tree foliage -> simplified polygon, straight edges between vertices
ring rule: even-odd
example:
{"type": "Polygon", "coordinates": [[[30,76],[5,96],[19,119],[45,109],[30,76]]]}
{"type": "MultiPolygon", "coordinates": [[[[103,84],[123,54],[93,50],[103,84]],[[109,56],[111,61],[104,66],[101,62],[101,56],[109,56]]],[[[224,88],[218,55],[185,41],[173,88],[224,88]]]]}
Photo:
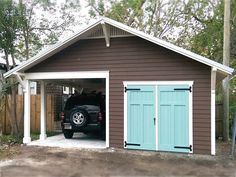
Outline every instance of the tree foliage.
{"type": "Polygon", "coordinates": [[[211,17],[214,9],[218,2],[217,0],[202,1],[196,0],[181,1],[163,0],[121,0],[117,1],[111,0],[88,0],[88,5],[90,8],[90,16],[95,17],[101,16],[105,16],[126,24],[140,30],[152,35],[184,47],[187,48],[189,47],[189,40],[199,32],[204,27],[204,23],[211,17]]]}
{"type": "MultiPolygon", "coordinates": [[[[0,52],[2,52],[6,61],[7,70],[15,66],[15,58],[26,60],[35,55],[43,46],[54,44],[62,33],[72,24],[76,23],[74,13],[78,12],[80,6],[79,5],[78,1],[74,0],[65,1],[64,3],[57,3],[57,1],[43,0],[21,0],[17,1],[9,0],[0,0],[0,52]],[[11,57],[13,65],[10,67],[9,57],[11,57]]],[[[0,101],[6,100],[6,107],[11,116],[9,116],[11,127],[11,133],[14,135],[19,135],[19,129],[22,130],[22,119],[19,125],[16,118],[16,97],[18,84],[14,78],[9,78],[4,80],[1,76],[0,85],[0,101]],[[11,94],[10,100],[8,94],[11,94]]]]}
{"type": "Polygon", "coordinates": [[[27,59],[33,56],[43,47],[53,44],[57,42],[59,37],[67,30],[68,30],[70,26],[78,22],[76,19],[75,13],[78,13],[80,9],[79,1],[75,0],[70,0],[63,3],[59,3],[55,0],[19,0],[19,9],[21,17],[21,22],[22,26],[20,35],[21,39],[18,44],[17,49],[18,47],[18,57],[27,59]]]}
{"type": "Polygon", "coordinates": [[[0,51],[1,51],[5,54],[6,64],[7,70],[11,69],[10,68],[8,56],[11,55],[13,58],[13,66],[15,65],[14,58],[13,56],[15,52],[15,47],[16,41],[18,38],[18,33],[20,28],[19,21],[19,13],[18,9],[16,5],[13,1],[9,0],[4,0],[0,1],[0,51]]]}

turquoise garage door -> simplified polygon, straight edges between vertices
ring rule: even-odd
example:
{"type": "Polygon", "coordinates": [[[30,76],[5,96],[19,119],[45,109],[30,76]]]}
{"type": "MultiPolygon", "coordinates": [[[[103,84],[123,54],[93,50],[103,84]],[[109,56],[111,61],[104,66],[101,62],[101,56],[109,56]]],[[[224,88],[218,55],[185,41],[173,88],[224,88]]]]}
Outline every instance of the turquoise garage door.
{"type": "Polygon", "coordinates": [[[127,98],[127,121],[126,138],[124,144],[126,148],[133,149],[156,150],[162,151],[183,152],[192,152],[192,147],[189,142],[190,138],[189,130],[189,98],[192,88],[187,85],[129,85],[125,87],[125,91],[127,98]]]}
{"type": "Polygon", "coordinates": [[[125,87],[125,92],[127,92],[127,141],[125,141],[125,147],[126,147],[130,149],[137,149],[154,150],[156,149],[155,116],[155,86],[151,86],[131,85],[133,86],[129,86],[125,87]]]}
{"type": "Polygon", "coordinates": [[[159,150],[162,151],[185,152],[190,152],[192,147],[189,143],[189,94],[192,88],[187,85],[173,85],[171,86],[158,86],[158,115],[159,119],[158,120],[158,140],[159,150]]]}

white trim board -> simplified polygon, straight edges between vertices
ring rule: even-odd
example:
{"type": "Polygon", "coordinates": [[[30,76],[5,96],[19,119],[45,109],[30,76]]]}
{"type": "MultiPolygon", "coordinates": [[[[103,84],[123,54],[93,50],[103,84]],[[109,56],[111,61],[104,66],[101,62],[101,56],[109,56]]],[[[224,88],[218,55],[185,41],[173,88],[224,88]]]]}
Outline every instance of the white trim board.
{"type": "MultiPolygon", "coordinates": [[[[155,86],[155,92],[156,90],[155,97],[156,97],[155,100],[156,107],[158,107],[158,98],[157,100],[158,94],[158,86],[163,85],[188,85],[192,87],[192,92],[189,93],[189,144],[192,145],[192,151],[189,151],[189,153],[193,153],[193,112],[193,86],[194,82],[192,81],[123,81],[123,86],[126,87],[129,85],[151,85],[155,86]]],[[[124,92],[124,141],[127,141],[127,123],[128,119],[127,114],[127,93],[124,92]]],[[[156,121],[156,148],[157,152],[159,150],[158,143],[158,115],[158,108],[155,109],[156,121]]],[[[125,146],[124,148],[126,148],[125,146]]]]}
{"type": "Polygon", "coordinates": [[[28,73],[24,74],[26,80],[27,79],[33,80],[50,79],[81,79],[98,78],[105,78],[109,76],[109,71],[82,71],[78,72],[44,72],[32,73],[28,73]]]}
{"type": "Polygon", "coordinates": [[[155,85],[155,107],[156,105],[155,114],[155,124],[156,128],[155,126],[156,136],[156,151],[160,150],[159,149],[158,136],[159,135],[158,132],[158,105],[157,107],[158,103],[158,85],[155,85]]]}
{"type": "Polygon", "coordinates": [[[209,66],[217,68],[220,72],[226,75],[231,74],[234,70],[234,69],[216,62],[192,52],[184,49],[165,41],[152,36],[123,24],[108,18],[104,17],[103,17],[98,20],[79,31],[66,39],[65,41],[61,42],[59,42],[51,47],[43,51],[34,57],[23,63],[17,67],[11,70],[4,74],[4,77],[8,77],[16,72],[23,72],[27,69],[28,69],[44,60],[58,52],[71,45],[84,37],[86,32],[95,28],[99,25],[106,24],[108,24],[115,27],[125,31],[131,34],[139,37],[158,45],[173,51],[194,60],[209,66]]]}
{"type": "Polygon", "coordinates": [[[182,84],[183,85],[187,85],[192,86],[194,82],[195,81],[123,81],[123,85],[125,86],[130,85],[178,85],[182,84]]]}
{"type": "Polygon", "coordinates": [[[211,155],[215,155],[216,153],[215,135],[215,125],[216,127],[215,122],[215,95],[216,79],[216,74],[217,70],[216,68],[212,68],[211,73],[211,155]]]}

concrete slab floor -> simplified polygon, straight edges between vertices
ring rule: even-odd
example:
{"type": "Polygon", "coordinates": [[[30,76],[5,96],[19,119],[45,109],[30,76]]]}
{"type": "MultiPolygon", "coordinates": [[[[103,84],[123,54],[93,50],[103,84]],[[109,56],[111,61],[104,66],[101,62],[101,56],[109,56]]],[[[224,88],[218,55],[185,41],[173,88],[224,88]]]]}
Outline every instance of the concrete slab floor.
{"type": "Polygon", "coordinates": [[[106,148],[106,142],[93,136],[86,135],[82,133],[74,133],[74,135],[72,139],[65,139],[64,135],[62,134],[61,134],[46,138],[45,140],[36,140],[29,143],[28,145],[39,146],[55,147],[68,148],[86,148],[97,149],[101,149],[106,148]]]}

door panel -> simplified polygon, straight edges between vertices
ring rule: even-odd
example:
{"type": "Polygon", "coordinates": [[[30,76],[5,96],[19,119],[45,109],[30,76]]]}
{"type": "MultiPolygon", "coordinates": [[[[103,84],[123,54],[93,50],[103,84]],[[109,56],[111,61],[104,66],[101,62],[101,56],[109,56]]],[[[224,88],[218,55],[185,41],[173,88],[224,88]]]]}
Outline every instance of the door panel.
{"type": "Polygon", "coordinates": [[[170,86],[159,86],[158,89],[158,138],[159,150],[163,151],[186,152],[190,150],[185,148],[189,147],[189,90],[186,89],[190,87],[187,85],[172,85],[170,86]],[[185,89],[182,88],[187,88],[185,89]]]}
{"type": "Polygon", "coordinates": [[[127,148],[134,149],[139,149],[154,150],[156,149],[155,140],[155,126],[154,122],[155,114],[155,86],[145,86],[133,85],[131,86],[127,86],[127,148]]]}
{"type": "Polygon", "coordinates": [[[159,119],[158,126],[159,124],[158,130],[159,128],[159,139],[158,137],[159,143],[159,149],[161,150],[165,149],[169,149],[170,146],[172,141],[172,134],[173,128],[170,128],[171,124],[171,117],[172,117],[170,109],[171,109],[171,105],[164,105],[164,104],[160,106],[159,113],[160,111],[159,115],[161,115],[161,116],[166,118],[164,119],[159,119]]]}

